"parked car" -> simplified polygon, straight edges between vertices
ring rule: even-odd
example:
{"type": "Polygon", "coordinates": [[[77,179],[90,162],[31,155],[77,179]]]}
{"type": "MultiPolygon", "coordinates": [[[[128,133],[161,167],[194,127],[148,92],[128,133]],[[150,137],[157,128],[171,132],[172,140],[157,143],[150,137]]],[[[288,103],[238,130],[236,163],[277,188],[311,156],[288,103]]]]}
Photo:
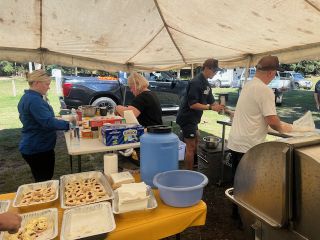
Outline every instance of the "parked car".
{"type": "MultiPolygon", "coordinates": [[[[290,78],[280,77],[279,73],[278,71],[275,77],[268,85],[273,91],[275,95],[275,102],[277,106],[281,106],[283,102],[283,93],[293,89],[292,88],[291,80],[290,78]]],[[[245,80],[245,69],[244,69],[241,75],[240,80],[234,82],[234,87],[238,87],[238,88],[244,84],[245,80]]],[[[252,80],[256,72],[256,68],[249,68],[249,70],[247,80],[248,81],[252,80]]]]}
{"type": "Polygon", "coordinates": [[[305,79],[302,73],[298,73],[293,71],[283,71],[285,72],[280,72],[280,77],[290,78],[293,82],[294,86],[298,89],[300,89],[301,88],[310,90],[312,87],[312,82],[308,80],[305,79]]]}
{"type": "Polygon", "coordinates": [[[213,78],[209,78],[208,81],[212,88],[213,87],[218,87],[216,88],[223,87],[230,87],[233,77],[233,69],[222,69],[222,70],[217,72],[213,78]]]}
{"type": "MultiPolygon", "coordinates": [[[[129,105],[134,97],[127,85],[127,77],[121,77],[115,80],[105,79],[107,78],[90,77],[64,76],[62,83],[63,100],[67,108],[76,108],[82,105],[88,105],[113,107],[118,104],[129,105]]],[[[179,108],[180,100],[186,88],[188,81],[179,80],[175,78],[166,78],[169,76],[165,75],[159,79],[149,79],[149,88],[156,93],[161,103],[163,115],[176,114],[179,108]]]]}
{"type": "Polygon", "coordinates": [[[208,81],[212,88],[213,87],[218,87],[216,88],[223,87],[231,87],[233,82],[235,79],[239,79],[241,74],[241,69],[237,68],[238,69],[222,69],[222,70],[217,72],[213,78],[209,78],[208,81]]]}

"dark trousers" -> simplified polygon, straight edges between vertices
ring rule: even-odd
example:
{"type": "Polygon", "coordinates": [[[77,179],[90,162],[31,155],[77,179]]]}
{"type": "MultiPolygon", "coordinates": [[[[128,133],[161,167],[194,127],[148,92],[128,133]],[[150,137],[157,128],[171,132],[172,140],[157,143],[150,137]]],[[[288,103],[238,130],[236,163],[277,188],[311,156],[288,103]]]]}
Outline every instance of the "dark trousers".
{"type": "Polygon", "coordinates": [[[235,173],[238,165],[240,161],[244,154],[245,153],[237,152],[230,150],[231,155],[232,169],[232,179],[234,180],[235,173]]]}
{"type": "Polygon", "coordinates": [[[50,150],[50,151],[34,154],[30,155],[22,154],[22,156],[26,161],[27,162],[31,169],[32,174],[36,182],[51,180],[53,176],[54,171],[55,159],[55,154],[54,150],[50,150]]]}
{"type": "MultiPolygon", "coordinates": [[[[232,151],[231,149],[230,154],[231,152],[232,169],[232,178],[234,182],[234,178],[237,167],[242,157],[243,157],[244,153],[232,151]]],[[[236,204],[232,204],[232,216],[234,219],[238,219],[241,220],[239,215],[238,208],[236,204]]]]}

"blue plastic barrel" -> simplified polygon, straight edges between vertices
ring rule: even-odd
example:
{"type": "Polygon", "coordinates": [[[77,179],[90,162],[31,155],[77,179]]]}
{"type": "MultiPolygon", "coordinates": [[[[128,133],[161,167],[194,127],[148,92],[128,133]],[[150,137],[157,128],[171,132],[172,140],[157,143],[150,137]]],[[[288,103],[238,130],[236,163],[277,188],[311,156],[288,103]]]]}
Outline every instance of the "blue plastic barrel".
{"type": "Polygon", "coordinates": [[[174,170],[178,170],[178,152],[179,140],[178,136],[172,133],[172,129],[170,126],[159,125],[155,126],[147,127],[147,133],[143,134],[140,138],[140,170],[141,178],[148,186],[154,187],[153,182],[153,178],[156,174],[167,171],[174,170]]]}

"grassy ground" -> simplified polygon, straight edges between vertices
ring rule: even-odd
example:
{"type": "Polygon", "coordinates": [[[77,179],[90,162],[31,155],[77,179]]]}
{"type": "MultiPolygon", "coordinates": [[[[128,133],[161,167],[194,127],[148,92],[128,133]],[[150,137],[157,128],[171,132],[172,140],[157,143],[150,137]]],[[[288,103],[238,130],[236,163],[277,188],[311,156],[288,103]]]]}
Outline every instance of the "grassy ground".
{"type": "MultiPolygon", "coordinates": [[[[18,117],[17,106],[19,100],[23,93],[23,90],[28,88],[26,81],[21,79],[15,79],[15,83],[17,91],[17,95],[15,98],[12,93],[12,80],[8,80],[0,79],[0,193],[11,192],[16,191],[19,185],[32,182],[33,180],[29,168],[25,163],[18,150],[18,144],[20,139],[21,125],[18,117]]],[[[295,90],[285,94],[283,106],[277,108],[278,114],[284,121],[291,122],[299,118],[308,110],[312,111],[317,128],[320,128],[320,116],[318,111],[316,111],[313,96],[313,91],[295,90]]],[[[57,141],[56,152],[56,163],[54,179],[58,179],[62,175],[70,173],[69,160],[65,144],[64,137],[60,134],[57,141]]],[[[217,120],[226,119],[226,117],[210,111],[205,111],[201,122],[199,126],[202,136],[214,134],[221,137],[222,126],[216,123],[217,120]]],[[[102,154],[83,155],[82,167],[83,171],[95,170],[103,168],[102,158],[102,154]]],[[[225,88],[213,89],[215,94],[222,93],[229,93],[228,106],[235,109],[237,97],[237,89],[225,88]]],[[[56,113],[58,113],[60,104],[59,105],[58,96],[55,92],[55,83],[52,81],[52,88],[49,92],[49,99],[56,113]]],[[[174,126],[175,131],[178,132],[178,127],[174,126]]],[[[228,136],[229,127],[228,126],[226,136],[228,136]]],[[[315,82],[317,79],[313,79],[315,82]]]]}

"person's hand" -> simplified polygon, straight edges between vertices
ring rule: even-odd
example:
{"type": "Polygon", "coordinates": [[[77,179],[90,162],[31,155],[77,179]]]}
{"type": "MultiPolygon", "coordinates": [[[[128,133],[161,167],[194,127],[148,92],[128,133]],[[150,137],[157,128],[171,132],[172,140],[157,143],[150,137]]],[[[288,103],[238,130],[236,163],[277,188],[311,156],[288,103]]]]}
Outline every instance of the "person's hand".
{"type": "Polygon", "coordinates": [[[18,214],[10,213],[11,212],[8,212],[0,214],[0,231],[7,231],[11,234],[17,233],[20,227],[21,227],[21,223],[22,219],[18,214]]]}
{"type": "Polygon", "coordinates": [[[316,105],[317,110],[320,110],[320,106],[318,105],[316,105]]]}
{"type": "Polygon", "coordinates": [[[124,106],[120,105],[117,105],[114,109],[114,114],[120,116],[121,116],[121,111],[124,106]]]}
{"type": "Polygon", "coordinates": [[[223,105],[218,104],[214,104],[212,105],[211,106],[211,110],[215,111],[220,112],[225,109],[225,106],[223,105]]]}
{"type": "Polygon", "coordinates": [[[292,132],[293,130],[293,125],[288,123],[282,122],[281,123],[281,132],[292,132]]]}
{"type": "Polygon", "coordinates": [[[234,114],[235,112],[226,107],[224,111],[225,111],[225,114],[229,116],[231,121],[233,120],[234,116],[234,114]]]}

